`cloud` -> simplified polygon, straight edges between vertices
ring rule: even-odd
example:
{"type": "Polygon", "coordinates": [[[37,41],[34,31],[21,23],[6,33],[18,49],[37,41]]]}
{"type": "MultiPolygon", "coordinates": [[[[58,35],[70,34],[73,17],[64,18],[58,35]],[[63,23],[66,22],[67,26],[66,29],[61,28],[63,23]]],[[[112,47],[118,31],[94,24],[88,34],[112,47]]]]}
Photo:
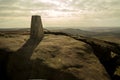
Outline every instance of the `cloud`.
{"type": "Polygon", "coordinates": [[[8,5],[13,4],[19,1],[20,0],[0,0],[0,4],[3,5],[1,4],[8,5]]]}
{"type": "Polygon", "coordinates": [[[83,12],[84,13],[89,11],[89,13],[94,12],[98,13],[102,11],[103,11],[103,12],[107,10],[108,12],[112,12],[113,11],[117,13],[119,11],[114,10],[117,9],[119,10],[120,8],[119,9],[120,5],[120,1],[118,0],[96,0],[98,1],[94,0],[33,0],[35,1],[31,0],[0,0],[0,10],[3,12],[0,12],[2,16],[3,16],[2,14],[5,13],[9,15],[10,13],[10,15],[14,15],[14,14],[16,15],[20,13],[23,14],[21,13],[32,14],[29,12],[37,10],[35,11],[37,12],[38,10],[38,13],[42,13],[43,11],[44,15],[46,10],[53,11],[53,10],[61,12],[77,12],[75,13],[79,12],[83,12]],[[6,13],[7,12],[9,13],[6,13]]]}
{"type": "MultiPolygon", "coordinates": [[[[80,21],[86,24],[86,22],[91,23],[92,25],[92,20],[94,23],[94,21],[98,22],[102,22],[102,21],[107,24],[109,20],[111,22],[112,20],[115,24],[117,22],[114,22],[120,19],[120,0],[0,0],[0,18],[5,17],[28,17],[35,14],[42,15],[43,18],[58,18],[62,17],[64,21],[66,19],[72,17],[79,21],[76,22],[80,22],[80,21]],[[82,20],[84,21],[81,21],[82,20]]],[[[5,18],[5,20],[9,20],[6,18],[5,18]]],[[[2,19],[0,22],[3,22],[2,19]]],[[[21,20],[23,20],[22,18],[21,20]]]]}

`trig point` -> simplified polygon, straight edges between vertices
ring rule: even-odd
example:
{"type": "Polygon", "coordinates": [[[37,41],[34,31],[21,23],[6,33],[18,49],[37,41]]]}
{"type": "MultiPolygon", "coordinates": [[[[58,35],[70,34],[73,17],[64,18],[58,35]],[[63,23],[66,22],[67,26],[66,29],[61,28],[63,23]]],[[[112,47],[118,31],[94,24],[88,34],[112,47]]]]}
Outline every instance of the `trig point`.
{"type": "Polygon", "coordinates": [[[31,28],[30,35],[30,39],[39,39],[43,38],[44,34],[42,23],[41,16],[37,15],[33,15],[31,21],[31,28]]]}

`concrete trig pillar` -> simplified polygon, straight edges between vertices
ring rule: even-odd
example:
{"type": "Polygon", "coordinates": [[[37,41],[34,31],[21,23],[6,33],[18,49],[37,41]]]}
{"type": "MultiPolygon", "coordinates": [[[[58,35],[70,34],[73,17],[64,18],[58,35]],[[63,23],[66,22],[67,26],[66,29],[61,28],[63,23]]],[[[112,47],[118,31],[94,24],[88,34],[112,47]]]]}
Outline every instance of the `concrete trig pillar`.
{"type": "Polygon", "coordinates": [[[10,76],[11,80],[28,80],[28,76],[29,78],[31,74],[30,75],[31,71],[28,69],[31,69],[31,59],[30,59],[35,49],[43,38],[44,37],[44,33],[42,25],[41,17],[37,15],[33,15],[35,16],[32,16],[31,24],[31,28],[30,37],[24,45],[15,52],[15,54],[11,54],[11,56],[9,58],[7,68],[7,75],[10,76]]]}
{"type": "Polygon", "coordinates": [[[43,38],[44,34],[42,23],[41,16],[37,15],[33,15],[31,21],[31,28],[30,32],[31,30],[30,35],[30,39],[39,39],[43,38]]]}

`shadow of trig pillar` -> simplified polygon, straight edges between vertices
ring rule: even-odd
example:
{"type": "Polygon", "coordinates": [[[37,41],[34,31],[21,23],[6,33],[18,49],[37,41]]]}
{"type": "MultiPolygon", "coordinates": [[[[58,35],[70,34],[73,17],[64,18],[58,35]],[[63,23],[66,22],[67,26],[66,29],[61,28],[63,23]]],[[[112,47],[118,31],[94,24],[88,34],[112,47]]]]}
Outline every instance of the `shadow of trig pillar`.
{"type": "Polygon", "coordinates": [[[33,15],[31,21],[31,26],[30,35],[30,39],[39,40],[43,38],[44,34],[43,27],[42,23],[41,16],[37,15],[33,15]]]}

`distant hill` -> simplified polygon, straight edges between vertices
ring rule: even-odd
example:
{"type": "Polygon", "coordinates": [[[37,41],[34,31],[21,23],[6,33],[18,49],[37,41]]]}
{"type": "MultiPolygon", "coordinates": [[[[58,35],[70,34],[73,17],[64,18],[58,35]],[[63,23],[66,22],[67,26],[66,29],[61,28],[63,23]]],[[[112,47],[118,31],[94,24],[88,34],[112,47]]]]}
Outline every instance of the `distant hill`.
{"type": "Polygon", "coordinates": [[[0,31],[30,31],[30,28],[0,28],[0,31]]]}
{"type": "Polygon", "coordinates": [[[51,31],[58,31],[67,33],[77,35],[82,35],[91,37],[102,36],[113,36],[120,37],[120,28],[107,28],[109,29],[105,28],[106,29],[102,28],[101,29],[100,31],[99,29],[93,30],[95,29],[91,30],[86,30],[88,31],[84,30],[78,29],[66,28],[68,29],[55,29],[51,31]]]}
{"type": "MultiPolygon", "coordinates": [[[[56,32],[56,31],[59,32],[57,31],[62,32],[63,32],[75,35],[79,35],[93,37],[106,36],[111,36],[120,37],[120,27],[114,27],[116,28],[112,27],[110,28],[104,27],[94,27],[96,28],[91,28],[93,29],[89,28],[85,30],[70,28],[50,28],[44,29],[45,31],[48,30],[56,32]]],[[[30,28],[9,28],[7,29],[0,29],[0,31],[30,31],[30,28]]]]}
{"type": "Polygon", "coordinates": [[[78,29],[66,28],[68,29],[61,29],[57,30],[59,29],[53,30],[51,31],[57,31],[66,33],[76,35],[82,35],[87,36],[91,36],[98,33],[94,32],[88,31],[86,31],[78,29]]]}

